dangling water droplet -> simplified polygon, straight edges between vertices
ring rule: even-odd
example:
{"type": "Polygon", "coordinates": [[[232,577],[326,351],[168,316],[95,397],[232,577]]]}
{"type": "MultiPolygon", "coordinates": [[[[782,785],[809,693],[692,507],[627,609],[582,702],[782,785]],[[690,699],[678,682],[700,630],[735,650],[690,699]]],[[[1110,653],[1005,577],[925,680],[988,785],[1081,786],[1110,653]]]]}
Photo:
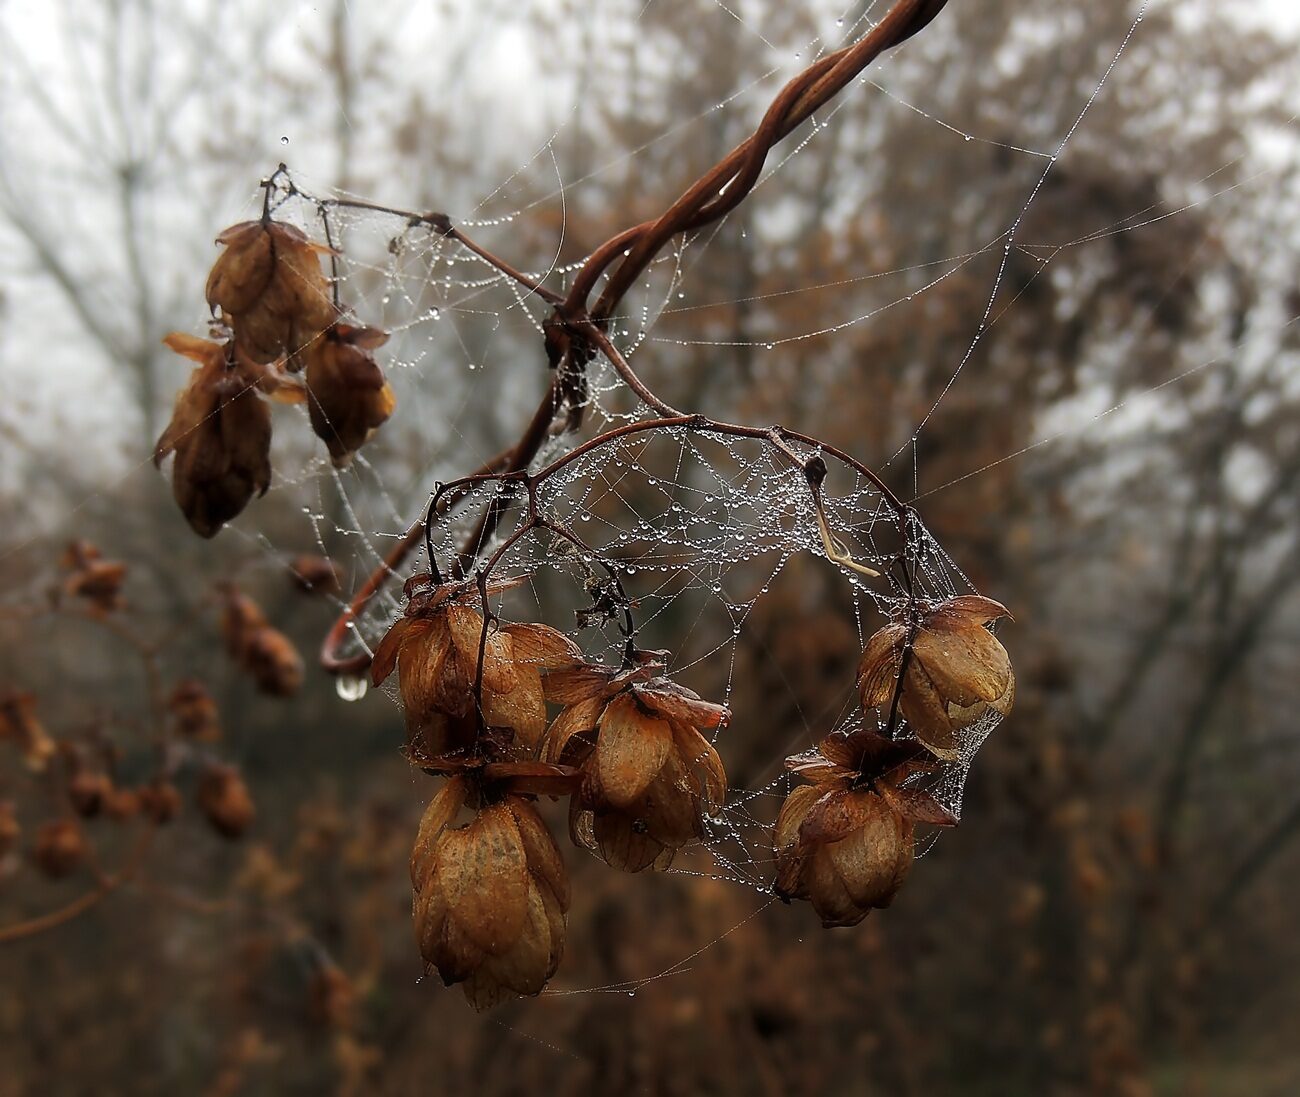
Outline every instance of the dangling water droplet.
{"type": "Polygon", "coordinates": [[[366,695],[368,687],[366,677],[354,675],[341,675],[336,680],[336,692],[341,699],[348,702],[358,701],[366,695]]]}
{"type": "Polygon", "coordinates": [[[281,144],[287,146],[290,142],[289,136],[282,136],[280,139],[281,144]]]}

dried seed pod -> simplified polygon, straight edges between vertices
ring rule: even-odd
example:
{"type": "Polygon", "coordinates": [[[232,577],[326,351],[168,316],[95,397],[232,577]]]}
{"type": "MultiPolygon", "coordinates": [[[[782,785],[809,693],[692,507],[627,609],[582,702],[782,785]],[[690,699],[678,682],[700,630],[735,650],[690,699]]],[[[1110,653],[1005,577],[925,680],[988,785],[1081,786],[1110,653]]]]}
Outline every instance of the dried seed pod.
{"type": "Polygon", "coordinates": [[[0,860],[4,859],[11,851],[17,847],[21,834],[21,827],[17,818],[15,806],[12,801],[0,801],[0,860]]]}
{"type": "Polygon", "coordinates": [[[250,638],[244,653],[243,664],[262,692],[272,696],[285,697],[294,695],[301,687],[304,676],[304,664],[296,648],[285,634],[269,626],[255,631],[250,638]]]}
{"type": "Polygon", "coordinates": [[[156,825],[164,825],[170,823],[179,815],[182,805],[182,798],[176,787],[168,781],[156,781],[136,789],[140,807],[146,817],[156,825]]]}
{"type": "Polygon", "coordinates": [[[103,798],[102,810],[105,816],[115,821],[122,822],[132,819],[141,811],[140,797],[137,790],[112,786],[103,798]]]}
{"type": "Polygon", "coordinates": [[[168,701],[168,708],[172,716],[177,733],[183,737],[198,742],[210,743],[220,740],[221,734],[216,703],[204,684],[197,679],[189,678],[178,682],[168,701]]]}
{"type": "Polygon", "coordinates": [[[97,547],[86,541],[73,541],[66,549],[59,563],[69,574],[64,581],[63,589],[66,594],[86,600],[95,612],[103,614],[122,608],[124,604],[120,592],[127,570],[126,565],[120,562],[103,560],[97,547]]]}
{"type": "Polygon", "coordinates": [[[962,753],[960,733],[980,720],[989,710],[1008,715],[1014,701],[1015,678],[1006,651],[985,625],[1010,613],[1000,603],[978,596],[961,596],[927,607],[919,615],[907,659],[908,624],[895,621],[869,638],[859,666],[859,689],[864,709],[891,707],[897,689],[899,711],[918,740],[940,759],[954,760],[962,753]]]}
{"type": "Polygon", "coordinates": [[[27,766],[34,772],[44,772],[57,749],[54,741],[48,734],[36,714],[36,698],[31,693],[10,693],[0,698],[0,740],[11,739],[16,743],[23,754],[27,766]]]}
{"type": "Polygon", "coordinates": [[[85,859],[87,851],[85,839],[80,825],[74,820],[65,818],[47,822],[38,827],[32,851],[33,861],[41,872],[52,878],[61,878],[68,875],[81,865],[85,859]]]}
{"type": "Polygon", "coordinates": [[[787,768],[813,783],[795,787],[786,797],[774,827],[773,844],[777,868],[774,890],[784,899],[809,899],[827,927],[857,925],[872,909],[888,906],[905,880],[912,864],[915,823],[954,826],[957,820],[927,792],[908,783],[914,775],[938,768],[919,744],[888,739],[866,728],[849,734],[835,733],[820,742],[816,751],[787,759],[787,768]]]}
{"type": "Polygon", "coordinates": [[[721,759],[701,731],[721,727],[729,717],[725,707],[708,702],[665,678],[648,678],[654,668],[619,673],[598,668],[574,668],[548,677],[548,693],[573,699],[550,726],[544,753],[549,762],[579,764],[582,775],[580,791],[571,801],[570,831],[575,843],[595,849],[611,866],[633,872],[649,867],[666,868],[679,848],[704,835],[703,812],[725,803],[726,777],[721,759]]]}
{"type": "Polygon", "coordinates": [[[249,789],[236,767],[215,764],[208,767],[200,777],[196,791],[197,805],[210,824],[224,837],[234,839],[240,837],[254,821],[256,811],[249,789]]]}
{"type": "Polygon", "coordinates": [[[353,1027],[357,993],[356,988],[351,979],[334,963],[324,962],[312,976],[308,988],[308,1014],[313,1022],[325,1028],[338,1031],[348,1031],[353,1027]]]}
{"type": "Polygon", "coordinates": [[[112,782],[106,774],[82,769],[70,778],[67,789],[69,800],[76,813],[84,818],[91,818],[98,815],[103,807],[106,799],[113,791],[112,782]]]}
{"type": "Polygon", "coordinates": [[[516,795],[478,809],[468,825],[452,826],[469,792],[467,778],[452,778],[431,802],[423,817],[411,859],[415,930],[422,957],[438,971],[445,984],[461,983],[469,1003],[481,1011],[511,997],[537,995],[555,971],[563,952],[569,896],[567,875],[558,848],[532,803],[516,795]]]}
{"type": "Polygon", "coordinates": [[[291,696],[301,687],[304,671],[301,657],[287,636],[269,624],[257,604],[230,583],[222,586],[222,606],[221,629],[227,651],[235,662],[253,677],[261,691],[274,696],[291,696]]]}
{"type": "Polygon", "coordinates": [[[581,655],[571,640],[545,624],[485,626],[483,616],[470,604],[479,598],[475,588],[449,584],[412,595],[404,617],[395,622],[378,646],[371,667],[372,682],[379,686],[396,668],[406,718],[408,747],[414,757],[428,760],[467,752],[478,732],[474,687],[482,655],[482,717],[489,727],[509,731],[517,743],[529,749],[536,746],[545,731],[547,717],[542,675],[549,667],[570,664],[581,655]]]}
{"type": "Polygon", "coordinates": [[[340,592],[342,584],[338,566],[326,556],[303,554],[297,556],[290,562],[289,571],[292,582],[302,592],[316,594],[336,594],[340,592]]]}
{"type": "Polygon", "coordinates": [[[226,249],[211,269],[206,290],[208,302],[235,332],[236,345],[255,363],[270,363],[284,358],[295,371],[303,365],[302,355],[334,321],[338,310],[333,305],[328,281],[321,268],[320,255],[331,250],[309,240],[299,229],[283,223],[267,220],[240,223],[223,231],[216,239],[226,249]]]}
{"type": "Polygon", "coordinates": [[[375,329],[338,324],[321,339],[314,343],[307,354],[306,378],[309,416],[313,430],[326,444],[336,467],[346,466],[354,454],[390,416],[395,406],[395,396],[370,351],[387,340],[387,334],[375,329]]]}
{"type": "Polygon", "coordinates": [[[155,447],[154,461],[157,466],[174,451],[173,495],[191,527],[202,537],[209,538],[242,511],[254,494],[265,494],[271,479],[270,453],[271,421],[269,406],[257,395],[258,373],[234,353],[233,347],[173,332],[163,341],[174,351],[199,363],[185,389],[178,395],[172,418],[155,447]]]}
{"type": "Polygon", "coordinates": [[[240,660],[251,635],[261,628],[268,627],[269,623],[257,603],[231,582],[218,583],[218,592],[221,597],[220,629],[227,654],[236,661],[240,660]]]}
{"type": "Polygon", "coordinates": [[[253,309],[266,291],[274,274],[275,260],[273,240],[277,234],[298,231],[274,223],[244,222],[223,230],[217,237],[217,244],[224,245],[225,250],[212,267],[207,282],[205,294],[210,307],[231,315],[239,315],[253,309]]]}
{"type": "Polygon", "coordinates": [[[786,899],[797,898],[810,900],[826,927],[856,925],[874,908],[888,907],[905,880],[913,861],[913,826],[876,793],[805,785],[792,790],[784,803],[774,829],[774,848],[777,860],[776,893],[786,899]]]}

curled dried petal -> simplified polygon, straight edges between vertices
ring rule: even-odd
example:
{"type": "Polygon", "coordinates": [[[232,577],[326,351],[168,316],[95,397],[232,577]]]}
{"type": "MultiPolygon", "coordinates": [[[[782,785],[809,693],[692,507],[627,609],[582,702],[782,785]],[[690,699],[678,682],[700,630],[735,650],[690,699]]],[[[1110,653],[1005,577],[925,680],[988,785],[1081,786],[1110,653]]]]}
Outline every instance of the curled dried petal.
{"type": "Polygon", "coordinates": [[[627,807],[643,795],[662,768],[673,745],[671,726],[664,720],[645,715],[631,696],[624,694],[610,702],[601,717],[595,753],[596,766],[594,770],[601,798],[618,807],[627,807]]]}
{"type": "Polygon", "coordinates": [[[410,861],[410,869],[413,888],[417,894],[422,890],[427,879],[432,873],[436,857],[437,845],[445,829],[453,822],[465,803],[468,792],[468,784],[465,778],[457,776],[449,779],[429,803],[421,819],[410,861]]]}
{"type": "Polygon", "coordinates": [[[606,703],[602,697],[597,695],[587,697],[564,708],[553,720],[547,735],[543,753],[549,761],[558,763],[564,760],[565,752],[574,736],[595,731],[606,703]]]}
{"type": "Polygon", "coordinates": [[[633,685],[633,691],[646,707],[664,718],[700,729],[711,730],[723,726],[728,722],[730,714],[726,706],[705,701],[692,691],[666,678],[657,678],[643,685],[633,685]]]}
{"type": "Polygon", "coordinates": [[[499,954],[509,948],[521,931],[526,914],[528,895],[528,866],[521,837],[513,816],[503,804],[484,807],[472,823],[463,828],[444,832],[435,873],[439,885],[446,894],[450,915],[465,935],[476,947],[489,954],[499,954]]]}

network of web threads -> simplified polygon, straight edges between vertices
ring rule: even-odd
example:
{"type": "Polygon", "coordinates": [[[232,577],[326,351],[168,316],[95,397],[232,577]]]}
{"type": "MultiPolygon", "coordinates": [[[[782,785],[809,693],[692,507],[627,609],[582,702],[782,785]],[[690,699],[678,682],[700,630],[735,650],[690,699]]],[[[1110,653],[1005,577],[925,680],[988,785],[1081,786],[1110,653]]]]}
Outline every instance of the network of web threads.
{"type": "MultiPolygon", "coordinates": [[[[581,553],[538,531],[515,544],[499,570],[533,575],[534,592],[558,579],[569,583],[571,613],[600,559],[614,566],[635,604],[638,629],[648,630],[686,604],[692,607],[682,648],[673,651],[669,670],[677,675],[714,661],[726,668],[725,700],[730,698],[737,643],[754,603],[795,552],[823,554],[807,479],[765,445],[677,430],[637,436],[593,450],[537,490],[543,516],[570,527],[592,550],[581,553]],[[717,635],[701,635],[705,619],[724,622],[717,635]]],[[[509,319],[539,336],[548,308],[541,299],[425,225],[290,194],[279,200],[276,213],[318,230],[326,217],[342,246],[339,279],[377,314],[361,318],[394,333],[392,369],[424,371],[429,361],[430,330],[456,316],[474,316],[494,331],[509,319]]],[[[823,501],[830,524],[858,561],[885,573],[874,583],[844,569],[860,640],[908,604],[896,578],[899,568],[910,568],[918,599],[940,599],[972,588],[916,519],[909,545],[899,537],[896,519],[874,487],[833,462],[823,501]]],[[[790,779],[781,776],[762,788],[732,790],[727,807],[709,822],[708,863],[684,857],[678,865],[767,890],[771,882],[770,821],[790,779]]],[[[611,337],[629,359],[645,342],[712,343],[652,335],[660,315],[692,309],[681,288],[692,261],[712,240],[716,227],[681,243],[660,259],[611,325],[611,337]]],[[[323,547],[328,533],[352,536],[366,570],[381,561],[388,542],[402,535],[412,518],[385,497],[390,526],[357,516],[350,499],[359,489],[330,471],[348,526],[326,529],[326,506],[307,511],[323,547]]],[[[614,373],[599,358],[588,367],[587,435],[645,417],[614,373]]],[[[884,309],[935,287],[978,255],[1002,253],[990,305],[1021,221],[1042,183],[1041,177],[1008,229],[977,251],[928,262],[939,273],[884,309]]],[[[964,733],[961,759],[930,778],[936,798],[956,816],[969,760],[998,720],[994,713],[964,733]]],[[[453,518],[437,525],[433,553],[445,565],[456,558],[474,519],[497,488],[484,485],[453,518]]],[[[400,583],[394,581],[353,625],[358,644],[371,647],[401,609],[400,583]]],[[[620,659],[624,639],[611,621],[604,628],[570,629],[593,659],[620,659]]],[[[765,174],[769,179],[825,130],[845,100],[831,105],[803,139],[774,157],[765,174]]],[[[822,335],[868,320],[883,309],[876,310],[754,345],[768,347],[822,335]]],[[[863,77],[862,82],[967,142],[987,139],[958,129],[863,77]]],[[[582,261],[524,273],[560,290],[582,261]]],[[[462,223],[471,232],[510,224],[529,209],[523,206],[509,214],[462,223]]],[[[858,726],[864,717],[848,705],[835,725],[811,730],[812,737],[858,726]]],[[[534,470],[575,444],[573,437],[552,439],[533,463],[534,470]]],[[[463,373],[486,385],[476,354],[461,340],[463,373]]],[[[987,310],[969,349],[952,373],[949,389],[992,322],[987,310]]],[[[1044,175],[1057,156],[1002,142],[988,142],[1048,162],[1044,175]]],[[[480,559],[517,528],[506,521],[480,559]]],[[[1113,60],[1084,107],[1085,114],[1113,67],[1113,60]]],[[[865,274],[872,279],[923,268],[865,274]]],[[[410,561],[406,574],[429,566],[410,561]]]]}
{"type": "MultiPolygon", "coordinates": [[[[577,618],[606,567],[614,571],[632,606],[638,636],[661,634],[670,615],[682,635],[669,639],[669,674],[703,674],[726,683],[720,700],[730,702],[738,647],[749,612],[794,554],[826,555],[804,462],[825,455],[808,445],[734,438],[687,428],[665,428],[632,435],[590,450],[535,486],[537,513],[571,533],[586,549],[539,528],[519,539],[499,563],[497,575],[530,575],[531,606],[516,597],[492,608],[506,620],[542,617],[571,633],[591,659],[617,663],[628,640],[615,616],[595,623],[577,618]]],[[[505,312],[540,336],[546,303],[423,225],[406,223],[394,215],[323,204],[294,190],[273,202],[274,214],[337,241],[336,281],[348,289],[370,286],[361,301],[379,316],[359,315],[357,321],[382,324],[393,338],[392,371],[422,368],[429,350],[427,328],[466,311],[499,325],[505,312]],[[378,239],[383,240],[383,255],[365,258],[378,239]]],[[[933,602],[972,588],[912,511],[902,519],[876,486],[833,458],[820,500],[826,523],[858,563],[882,573],[875,581],[842,568],[861,644],[872,630],[905,612],[911,598],[933,602]]],[[[703,846],[682,851],[673,870],[727,880],[770,894],[772,873],[771,822],[793,780],[783,775],[756,789],[731,789],[727,804],[706,820],[703,846]]],[[[304,507],[322,552],[342,532],[354,541],[358,574],[380,565],[387,549],[409,524],[374,469],[361,457],[358,471],[307,470],[321,494],[319,508],[304,507]],[[346,525],[327,526],[326,483],[346,525]],[[359,501],[377,492],[380,513],[358,514],[359,501]]],[[[638,298],[610,327],[623,355],[633,357],[661,312],[679,299],[685,247],[678,247],[656,263],[638,298]]],[[[585,435],[654,418],[634,401],[608,363],[598,356],[586,370],[585,435]]],[[[474,488],[455,514],[436,524],[430,538],[435,560],[443,573],[456,561],[479,513],[512,485],[491,480],[474,488]]],[[[372,648],[403,608],[400,580],[430,564],[412,560],[351,624],[356,647],[372,648]]],[[[955,817],[974,751],[997,721],[994,716],[964,733],[962,759],[920,779],[955,817]]],[[[482,561],[527,520],[519,498],[509,516],[477,554],[482,561]]],[[[542,447],[531,468],[539,469],[577,444],[573,436],[555,436],[542,447]]],[[[861,726],[864,716],[849,704],[835,723],[811,730],[811,738],[861,726]]],[[[343,679],[339,693],[352,699],[363,692],[356,679],[343,679]]],[[[745,732],[731,727],[716,737],[725,756],[727,735],[745,732]]]]}

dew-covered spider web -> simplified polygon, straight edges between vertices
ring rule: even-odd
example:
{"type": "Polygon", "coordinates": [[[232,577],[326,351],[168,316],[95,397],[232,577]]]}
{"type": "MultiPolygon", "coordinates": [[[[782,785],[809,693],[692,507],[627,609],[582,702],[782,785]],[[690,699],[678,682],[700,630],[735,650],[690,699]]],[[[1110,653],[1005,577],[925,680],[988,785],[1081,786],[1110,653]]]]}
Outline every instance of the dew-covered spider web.
{"type": "MultiPolygon", "coordinates": [[[[884,439],[870,438],[855,456],[890,476],[905,500],[917,501],[984,471],[988,464],[930,478],[923,451],[934,416],[980,381],[982,358],[1002,322],[1038,279],[1070,279],[1078,246],[1178,215],[1140,206],[1117,211],[1113,224],[1047,246],[1024,238],[1025,224],[1075,147],[1088,142],[1092,112],[1117,109],[1110,94],[1124,81],[1125,57],[1148,12],[1135,6],[1109,40],[1089,43],[1096,60],[1083,87],[1054,90],[1071,104],[1046,141],[1023,136],[1012,118],[986,130],[933,108],[924,77],[924,34],[912,45],[922,57],[906,71],[886,57],[771,154],[757,188],[735,214],[672,242],[623,301],[608,330],[612,342],[653,388],[670,380],[676,406],[765,428],[736,388],[761,387],[791,367],[809,372],[790,392],[831,390],[854,376],[837,354],[837,339],[906,316],[909,326],[931,323],[923,309],[960,285],[979,303],[959,319],[961,353],[937,366],[941,382],[898,402],[905,410],[884,439]],[[871,250],[869,224],[836,277],[802,277],[792,241],[805,245],[817,234],[788,210],[791,185],[824,170],[822,219],[840,227],[889,214],[836,203],[836,179],[863,166],[872,114],[898,111],[961,155],[993,155],[1016,182],[997,195],[992,230],[960,249],[933,240],[920,255],[871,250]],[[731,355],[746,363],[727,386],[681,384],[682,369],[702,370],[731,355]],[[717,260],[732,262],[730,279],[719,280],[717,260]],[[787,260],[792,268],[783,283],[771,273],[787,260]]],[[[566,459],[584,440],[655,419],[599,354],[586,368],[579,429],[563,432],[564,409],[528,470],[555,469],[528,494],[517,483],[485,479],[429,535],[433,561],[421,544],[352,624],[351,651],[371,650],[402,609],[402,581],[435,565],[444,575],[462,558],[483,508],[502,502],[502,519],[467,564],[471,572],[517,534],[494,567],[494,577],[528,577],[492,609],[505,621],[543,620],[570,633],[590,658],[616,664],[626,651],[630,614],[637,646],[667,650],[667,674],[728,705],[747,687],[736,671],[754,609],[796,558],[810,557],[839,576],[839,612],[852,623],[858,645],[912,605],[974,591],[967,561],[954,559],[926,528],[924,503],[900,513],[877,483],[818,445],[781,436],[739,438],[689,425],[632,431],[566,459]],[[826,477],[814,491],[807,468],[823,460],[826,477]],[[568,531],[525,530],[531,516],[568,531]]],[[[391,333],[380,358],[398,395],[397,411],[376,442],[341,472],[318,456],[274,487],[299,499],[310,539],[345,568],[348,590],[356,590],[423,517],[437,485],[471,473],[516,438],[550,379],[541,345],[549,304],[467,248],[402,213],[354,207],[372,196],[336,191],[290,169],[294,186],[272,192],[273,215],[335,245],[339,297],[362,322],[391,333]]],[[[453,224],[551,290],[563,293],[586,258],[571,242],[600,239],[575,213],[582,187],[628,177],[628,216],[616,228],[664,208],[677,191],[666,181],[649,198],[634,171],[670,141],[758,101],[806,62],[862,33],[886,6],[871,2],[845,10],[789,47],[770,42],[765,20],[744,7],[719,5],[714,15],[770,49],[772,66],[659,136],[569,163],[583,121],[577,106],[504,177],[461,212],[447,208],[453,224]]],[[[700,846],[684,850],[673,870],[708,875],[771,893],[771,822],[793,779],[780,772],[757,787],[733,787],[700,846]]],[[[955,816],[975,752],[1000,719],[993,713],[964,733],[959,760],[920,778],[955,816]]],[[[843,707],[807,730],[796,750],[879,717],[858,707],[849,681],[843,707]]],[[[965,198],[959,177],[925,180],[931,202],[957,204],[965,198]]],[[[1184,208],[1209,205],[1235,187],[1218,188],[1212,173],[1184,208]]],[[[715,735],[722,759],[745,726],[733,722],[715,735]]],[[[287,559],[287,547],[258,538],[266,553],[287,559]]],[[[602,74],[592,72],[584,94],[600,96],[602,74]]],[[[1083,430],[1118,409],[1090,409],[1083,430]]],[[[339,692],[355,698],[363,687],[346,677],[339,692]]],[[[971,172],[990,170],[988,158],[970,160],[971,172]]],[[[999,455],[993,465],[1027,452],[1023,446],[999,455]]],[[[1193,365],[1155,389],[1206,367],[1193,365]]]]}

